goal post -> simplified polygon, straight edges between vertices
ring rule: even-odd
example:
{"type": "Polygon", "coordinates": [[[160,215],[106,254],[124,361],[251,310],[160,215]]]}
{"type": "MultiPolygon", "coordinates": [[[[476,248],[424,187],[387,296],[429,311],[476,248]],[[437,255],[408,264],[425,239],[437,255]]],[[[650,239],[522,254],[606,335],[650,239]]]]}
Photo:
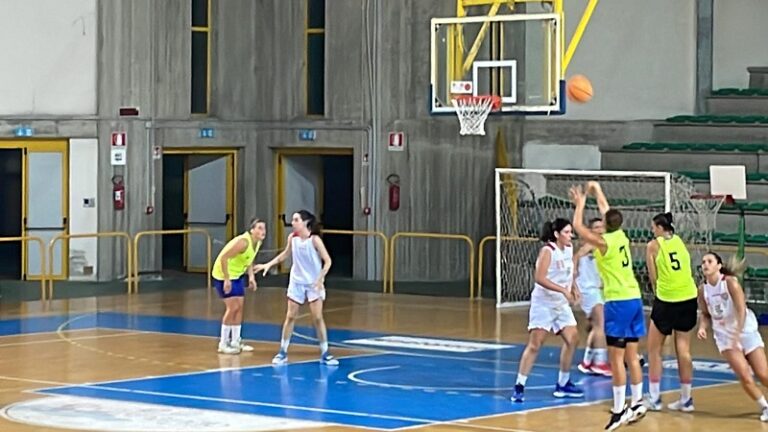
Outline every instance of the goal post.
{"type": "MultiPolygon", "coordinates": [[[[574,210],[567,192],[571,186],[594,180],[599,181],[611,207],[621,210],[624,219],[623,228],[631,240],[634,268],[643,290],[645,303],[649,304],[653,297],[647,283],[645,263],[645,245],[651,238],[650,225],[652,217],[657,213],[672,212],[676,231],[689,246],[693,260],[699,259],[705,248],[695,246],[709,244],[714,226],[714,214],[692,205],[690,197],[696,194],[694,184],[690,179],[667,172],[551,170],[498,168],[495,173],[496,259],[495,271],[497,307],[528,303],[533,286],[535,262],[541,245],[538,236],[543,223],[560,217],[572,220],[574,210]]],[[[584,222],[600,216],[594,197],[588,197],[584,222]]]]}

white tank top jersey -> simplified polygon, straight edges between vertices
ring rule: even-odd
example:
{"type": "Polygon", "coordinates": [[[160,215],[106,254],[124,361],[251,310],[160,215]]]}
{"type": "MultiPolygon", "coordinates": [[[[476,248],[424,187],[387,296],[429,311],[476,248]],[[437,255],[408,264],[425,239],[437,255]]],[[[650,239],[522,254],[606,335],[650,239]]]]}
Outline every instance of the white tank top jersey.
{"type": "Polygon", "coordinates": [[[314,284],[321,272],[322,264],[319,254],[314,246],[312,238],[303,239],[297,235],[293,235],[291,239],[292,257],[292,265],[290,275],[290,280],[295,283],[302,284],[314,284]]]}
{"type": "MultiPolygon", "coordinates": [[[[707,282],[704,283],[704,295],[707,308],[712,320],[713,331],[719,331],[732,332],[735,328],[737,324],[737,317],[732,298],[727,287],[726,277],[724,275],[715,286],[711,285],[707,282]]],[[[741,333],[746,333],[758,331],[758,326],[756,318],[753,312],[747,307],[744,327],[741,333]]]]}
{"type": "MultiPolygon", "coordinates": [[[[547,271],[547,279],[561,286],[567,287],[570,292],[573,280],[573,250],[571,246],[567,246],[561,251],[554,243],[550,242],[543,246],[551,251],[551,258],[549,267],[547,271]]],[[[556,307],[569,304],[566,297],[561,293],[550,290],[536,283],[535,283],[531,298],[532,302],[556,307]]],[[[536,264],[538,267],[538,260],[536,264]]]]}
{"type": "Polygon", "coordinates": [[[600,289],[602,285],[602,281],[598,272],[593,253],[584,256],[579,259],[578,274],[576,281],[580,290],[600,289]]]}

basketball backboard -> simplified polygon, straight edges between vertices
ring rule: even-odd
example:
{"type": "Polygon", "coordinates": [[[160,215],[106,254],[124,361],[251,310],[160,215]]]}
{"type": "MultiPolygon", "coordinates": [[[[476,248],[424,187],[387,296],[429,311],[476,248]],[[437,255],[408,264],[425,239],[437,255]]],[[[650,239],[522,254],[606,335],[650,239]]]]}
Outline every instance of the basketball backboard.
{"type": "Polygon", "coordinates": [[[734,199],[744,200],[747,199],[746,180],[746,167],[742,165],[713,165],[709,167],[710,177],[710,194],[716,196],[730,196],[734,199]]]}
{"type": "Polygon", "coordinates": [[[451,99],[461,95],[493,95],[501,97],[500,114],[561,114],[565,112],[564,83],[562,75],[563,39],[561,17],[558,13],[536,13],[507,15],[437,18],[431,19],[431,66],[430,107],[433,114],[456,112],[451,99]]]}

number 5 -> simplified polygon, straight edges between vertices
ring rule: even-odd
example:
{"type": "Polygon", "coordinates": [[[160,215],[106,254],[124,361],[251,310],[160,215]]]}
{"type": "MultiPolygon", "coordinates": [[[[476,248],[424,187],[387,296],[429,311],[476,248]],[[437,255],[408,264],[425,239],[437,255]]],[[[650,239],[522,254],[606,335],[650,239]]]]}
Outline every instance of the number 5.
{"type": "Polygon", "coordinates": [[[672,252],[668,254],[670,259],[671,265],[671,269],[676,271],[681,269],[681,265],[680,261],[676,258],[676,252],[672,252]]]}

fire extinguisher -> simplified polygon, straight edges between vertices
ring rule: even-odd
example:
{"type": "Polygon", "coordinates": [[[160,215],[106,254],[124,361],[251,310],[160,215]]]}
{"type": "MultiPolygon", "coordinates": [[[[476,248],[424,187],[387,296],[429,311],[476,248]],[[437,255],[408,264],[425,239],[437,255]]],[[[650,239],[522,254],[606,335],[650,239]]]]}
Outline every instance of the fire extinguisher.
{"type": "Polygon", "coordinates": [[[125,207],[125,186],[123,180],[123,176],[119,175],[112,176],[113,190],[113,204],[114,210],[123,210],[125,207]]]}
{"type": "Polygon", "coordinates": [[[390,174],[386,179],[389,184],[389,210],[394,211],[398,210],[400,205],[400,179],[398,175],[394,174],[390,174]]]}

